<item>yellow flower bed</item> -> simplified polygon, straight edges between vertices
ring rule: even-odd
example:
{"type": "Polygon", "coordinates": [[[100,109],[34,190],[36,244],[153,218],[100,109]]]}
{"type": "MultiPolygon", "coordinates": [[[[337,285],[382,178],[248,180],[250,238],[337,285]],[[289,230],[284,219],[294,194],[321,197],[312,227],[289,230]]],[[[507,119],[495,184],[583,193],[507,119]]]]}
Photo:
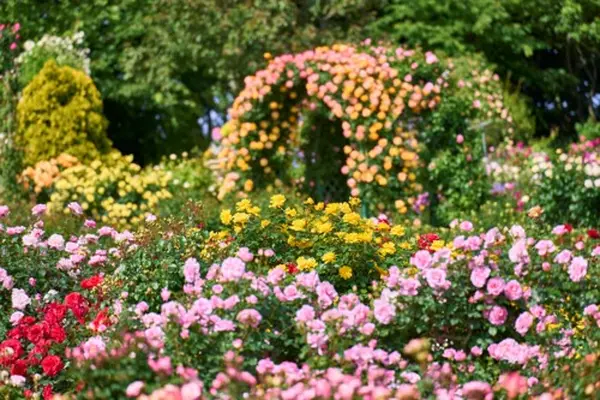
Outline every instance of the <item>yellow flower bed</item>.
{"type": "Polygon", "coordinates": [[[357,212],[361,201],[354,197],[347,202],[326,204],[309,199],[301,206],[289,206],[288,201],[282,194],[272,196],[269,206],[260,208],[247,199],[240,200],[234,208],[221,210],[222,230],[211,233],[200,256],[208,262],[234,253],[244,246],[256,254],[273,252],[274,256],[264,256],[259,264],[269,269],[277,266],[299,272],[317,270],[321,277],[341,285],[365,284],[385,273],[393,265],[406,268],[411,255],[417,248],[417,237],[412,236],[409,228],[399,225],[392,225],[389,221],[362,218],[357,212]]]}
{"type": "Polygon", "coordinates": [[[63,171],[55,183],[48,206],[50,212],[68,212],[66,207],[71,202],[78,202],[87,213],[101,222],[122,228],[130,228],[141,221],[147,215],[155,210],[159,201],[171,197],[171,193],[166,189],[170,179],[170,173],[164,170],[150,169],[143,169],[133,162],[133,156],[124,156],[117,152],[113,152],[102,160],[95,160],[89,165],[75,165],[63,171]]]}

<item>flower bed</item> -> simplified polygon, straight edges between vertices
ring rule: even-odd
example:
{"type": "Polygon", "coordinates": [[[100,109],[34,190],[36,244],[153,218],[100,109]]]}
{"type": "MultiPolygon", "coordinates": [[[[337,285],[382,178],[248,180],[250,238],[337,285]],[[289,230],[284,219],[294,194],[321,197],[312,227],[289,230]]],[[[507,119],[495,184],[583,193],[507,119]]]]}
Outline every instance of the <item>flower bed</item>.
{"type": "Polygon", "coordinates": [[[591,398],[598,393],[598,376],[600,242],[592,232],[581,232],[563,224],[547,230],[532,218],[524,226],[500,227],[480,232],[469,221],[454,222],[449,229],[405,228],[384,220],[365,220],[356,215],[357,200],[325,206],[309,202],[303,207],[292,207],[286,198],[277,194],[263,211],[246,199],[222,214],[223,230],[208,233],[197,224],[202,217],[195,209],[186,221],[149,219],[137,234],[117,231],[84,219],[77,204],[71,204],[70,225],[80,225],[74,231],[54,232],[44,230],[45,206],[35,206],[30,227],[11,226],[8,207],[0,207],[4,223],[0,237],[3,251],[0,328],[1,393],[12,398],[38,396],[48,399],[56,392],[60,398],[268,398],[405,399],[432,398],[591,398]]]}

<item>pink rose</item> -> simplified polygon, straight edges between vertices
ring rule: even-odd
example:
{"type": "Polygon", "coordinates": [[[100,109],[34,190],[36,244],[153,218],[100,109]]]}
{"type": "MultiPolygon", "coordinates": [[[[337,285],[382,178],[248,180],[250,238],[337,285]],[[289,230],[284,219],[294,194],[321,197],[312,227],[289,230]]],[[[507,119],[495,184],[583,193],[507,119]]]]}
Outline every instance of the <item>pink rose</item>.
{"type": "Polygon", "coordinates": [[[477,357],[481,355],[482,355],[483,351],[480,346],[473,346],[470,351],[473,356],[477,357]]]}
{"type": "Polygon", "coordinates": [[[434,289],[446,289],[450,286],[450,282],[446,280],[446,271],[440,268],[434,268],[425,270],[425,278],[429,286],[434,289]]]}
{"type": "Polygon", "coordinates": [[[375,317],[380,323],[384,324],[388,324],[392,321],[396,314],[395,311],[395,307],[386,301],[382,299],[378,299],[374,301],[374,313],[375,317]]]}
{"type": "Polygon", "coordinates": [[[503,307],[499,306],[495,306],[489,311],[488,320],[494,325],[499,326],[504,324],[507,318],[508,314],[507,310],[503,307]]]}
{"type": "Polygon", "coordinates": [[[501,294],[504,290],[505,284],[504,280],[500,277],[494,277],[489,280],[487,284],[487,293],[495,297],[501,294]]]}
{"type": "Polygon", "coordinates": [[[82,215],[83,213],[83,209],[79,203],[75,202],[72,202],[68,204],[68,208],[73,214],[78,215],[82,215]]]}
{"type": "Polygon", "coordinates": [[[257,328],[260,323],[262,319],[261,314],[257,311],[253,309],[244,309],[238,313],[236,318],[238,322],[242,324],[253,328],[257,328]]]}
{"type": "Polygon", "coordinates": [[[301,309],[296,312],[296,321],[299,322],[306,322],[314,319],[315,317],[315,312],[313,308],[309,305],[303,305],[301,309]]]}
{"type": "Polygon", "coordinates": [[[52,234],[48,240],[48,246],[57,250],[62,250],[64,247],[65,241],[63,237],[59,234],[52,234]]]}
{"type": "Polygon", "coordinates": [[[431,253],[430,255],[429,251],[423,250],[419,250],[421,251],[416,252],[414,256],[410,258],[410,262],[411,264],[419,269],[423,269],[427,268],[431,266],[432,258],[431,253]]]}
{"type": "Polygon", "coordinates": [[[221,275],[225,281],[236,281],[240,279],[243,275],[245,271],[245,266],[244,262],[240,259],[236,257],[229,257],[223,261],[221,268],[221,275]]]}
{"type": "Polygon", "coordinates": [[[491,272],[491,270],[487,267],[477,267],[472,270],[470,278],[472,283],[475,287],[480,288],[484,287],[487,280],[491,272]]]}
{"type": "Polygon", "coordinates": [[[138,397],[140,394],[145,385],[146,384],[142,381],[136,381],[130,384],[129,384],[127,388],[126,389],[126,396],[129,397],[138,397]]]}
{"type": "Polygon", "coordinates": [[[32,211],[32,215],[37,216],[41,215],[45,213],[47,209],[47,206],[43,204],[38,204],[34,206],[31,211],[32,211]]]}
{"type": "Polygon", "coordinates": [[[504,293],[507,298],[512,301],[515,301],[521,298],[523,294],[523,291],[519,282],[515,280],[510,280],[506,285],[504,289],[504,293]]]}
{"type": "Polygon", "coordinates": [[[460,223],[459,228],[464,231],[472,231],[473,229],[473,224],[469,221],[464,221],[460,223]]]}
{"type": "Polygon", "coordinates": [[[251,262],[254,258],[254,256],[247,247],[243,247],[239,249],[237,255],[240,259],[246,263],[251,262]]]}
{"type": "Polygon", "coordinates": [[[491,399],[493,398],[493,391],[491,385],[485,382],[479,381],[472,381],[463,385],[462,392],[463,397],[468,400],[491,399]]]}
{"type": "Polygon", "coordinates": [[[523,312],[517,319],[515,323],[515,328],[518,333],[522,336],[524,336],[532,325],[534,321],[532,314],[528,312],[523,312]]]}
{"type": "Polygon", "coordinates": [[[540,256],[544,256],[555,251],[556,249],[552,241],[550,240],[540,240],[535,246],[540,256]]]}
{"type": "Polygon", "coordinates": [[[24,290],[20,289],[13,289],[12,292],[12,307],[15,309],[20,310],[24,310],[27,306],[27,305],[31,304],[31,300],[24,290]]]}
{"type": "Polygon", "coordinates": [[[184,265],[184,275],[186,283],[193,283],[200,278],[200,266],[198,262],[195,258],[188,258],[184,265]]]}
{"type": "Polygon", "coordinates": [[[202,385],[197,381],[193,381],[183,385],[181,388],[181,400],[196,400],[201,398],[202,392],[202,385]]]}
{"type": "Polygon", "coordinates": [[[574,282],[578,282],[582,280],[586,276],[588,263],[583,257],[579,256],[574,258],[568,268],[569,275],[570,279],[574,282]]]}

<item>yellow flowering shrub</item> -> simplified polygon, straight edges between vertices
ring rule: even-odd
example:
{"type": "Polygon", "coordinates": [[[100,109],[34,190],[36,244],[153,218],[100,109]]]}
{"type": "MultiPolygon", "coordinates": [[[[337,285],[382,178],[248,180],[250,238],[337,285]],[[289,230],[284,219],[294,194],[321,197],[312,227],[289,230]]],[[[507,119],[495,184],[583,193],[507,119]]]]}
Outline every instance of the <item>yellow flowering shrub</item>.
{"type": "Polygon", "coordinates": [[[24,165],[32,166],[39,161],[51,159],[67,152],[83,162],[90,162],[111,149],[111,143],[106,134],[107,122],[102,113],[102,102],[100,94],[90,77],[82,72],[66,66],[59,66],[51,59],[22,92],[22,96],[17,107],[17,116],[18,126],[15,141],[17,146],[24,149],[24,165]]]}
{"type": "Polygon", "coordinates": [[[357,211],[360,207],[360,199],[352,198],[347,202],[326,204],[308,199],[300,206],[294,206],[283,194],[272,195],[269,206],[260,207],[248,199],[241,200],[232,208],[224,208],[220,213],[221,225],[220,230],[212,232],[200,255],[208,262],[235,253],[242,247],[248,247],[256,254],[258,248],[264,255],[273,252],[273,256],[263,258],[266,269],[278,266],[295,272],[318,271],[321,277],[342,286],[357,285],[362,288],[394,265],[406,267],[410,257],[419,246],[418,238],[411,235],[411,228],[393,224],[386,220],[361,218],[357,211]]]}
{"type": "Polygon", "coordinates": [[[159,201],[170,198],[171,194],[167,188],[172,175],[167,171],[156,169],[143,169],[133,162],[133,156],[124,156],[116,151],[100,159],[96,160],[88,165],[78,164],[64,170],[54,184],[48,207],[51,213],[67,212],[66,207],[71,202],[78,202],[88,214],[103,223],[123,228],[130,228],[141,221],[146,215],[155,211],[159,201]]]}

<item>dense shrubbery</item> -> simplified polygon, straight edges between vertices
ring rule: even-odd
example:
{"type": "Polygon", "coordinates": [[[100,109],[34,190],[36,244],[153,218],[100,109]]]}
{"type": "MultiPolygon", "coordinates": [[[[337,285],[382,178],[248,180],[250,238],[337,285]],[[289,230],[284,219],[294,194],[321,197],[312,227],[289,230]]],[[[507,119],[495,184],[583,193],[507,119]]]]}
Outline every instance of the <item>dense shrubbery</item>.
{"type": "Polygon", "coordinates": [[[572,144],[568,149],[560,149],[545,151],[536,151],[530,147],[509,145],[498,150],[487,167],[494,182],[492,189],[497,197],[512,199],[517,211],[536,206],[541,207],[543,220],[548,223],[568,222],[575,225],[592,227],[596,225],[600,217],[600,139],[594,139],[572,144]]]}
{"type": "Polygon", "coordinates": [[[68,153],[82,160],[91,161],[108,151],[111,145],[106,135],[107,122],[102,113],[102,102],[100,94],[89,77],[82,72],[66,66],[59,66],[51,59],[24,90],[17,109],[18,133],[15,138],[16,145],[24,151],[24,164],[30,166],[40,161],[55,157],[62,153],[68,153]]]}

